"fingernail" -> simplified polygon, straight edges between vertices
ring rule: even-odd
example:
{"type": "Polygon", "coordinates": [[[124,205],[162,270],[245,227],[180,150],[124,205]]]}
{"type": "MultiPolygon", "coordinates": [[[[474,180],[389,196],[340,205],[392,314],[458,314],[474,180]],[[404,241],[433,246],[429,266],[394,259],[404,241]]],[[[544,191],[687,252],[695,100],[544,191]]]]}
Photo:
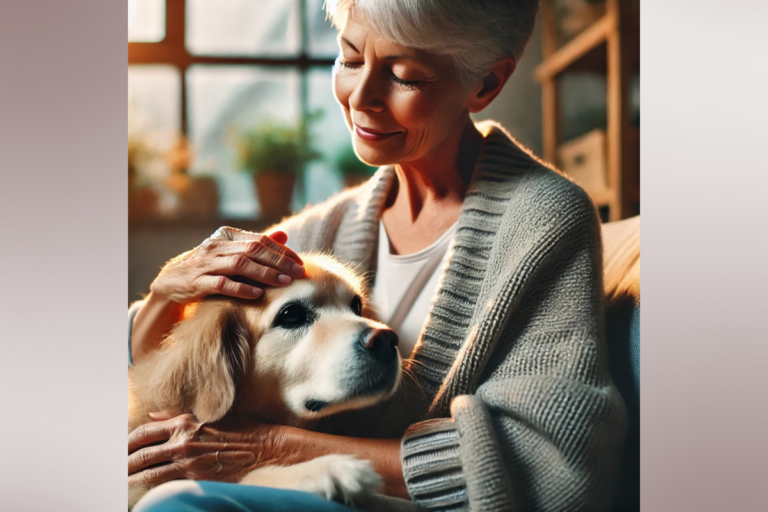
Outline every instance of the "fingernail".
{"type": "Polygon", "coordinates": [[[292,282],[292,278],[288,276],[283,274],[279,274],[277,278],[280,283],[286,285],[290,284],[292,282]]]}
{"type": "Polygon", "coordinates": [[[262,295],[263,294],[263,290],[259,288],[255,287],[253,288],[252,289],[252,293],[254,297],[258,297],[262,295]]]}
{"type": "Polygon", "coordinates": [[[304,275],[304,267],[297,264],[292,264],[291,269],[291,273],[297,277],[303,277],[304,275]]]}

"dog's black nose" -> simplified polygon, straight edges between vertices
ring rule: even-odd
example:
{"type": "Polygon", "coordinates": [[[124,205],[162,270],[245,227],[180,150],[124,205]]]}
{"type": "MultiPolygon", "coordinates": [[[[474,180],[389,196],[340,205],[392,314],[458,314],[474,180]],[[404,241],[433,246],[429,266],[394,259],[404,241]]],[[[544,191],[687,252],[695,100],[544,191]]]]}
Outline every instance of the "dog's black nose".
{"type": "Polygon", "coordinates": [[[398,341],[398,337],[392,329],[373,329],[366,334],[360,337],[360,344],[375,358],[383,362],[390,362],[396,357],[398,341]]]}

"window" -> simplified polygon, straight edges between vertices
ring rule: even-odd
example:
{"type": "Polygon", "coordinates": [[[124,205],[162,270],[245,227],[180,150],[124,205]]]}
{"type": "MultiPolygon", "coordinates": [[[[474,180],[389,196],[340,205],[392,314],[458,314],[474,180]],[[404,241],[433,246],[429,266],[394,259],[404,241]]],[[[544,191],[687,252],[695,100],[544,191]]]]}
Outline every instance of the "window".
{"type": "Polygon", "coordinates": [[[141,169],[143,183],[150,182],[160,197],[160,212],[172,216],[176,202],[165,183],[173,165],[166,154],[183,139],[188,141],[192,155],[184,172],[191,177],[211,176],[218,185],[219,216],[226,218],[252,218],[261,214],[252,178],[242,171],[238,148],[239,136],[265,122],[285,123],[305,129],[313,148],[322,156],[301,168],[293,193],[292,208],[295,212],[308,203],[317,203],[340,189],[343,184],[335,163],[338,154],[350,145],[350,137],[331,89],[331,67],[337,54],[336,31],[325,17],[322,0],[130,0],[128,57],[129,71],[129,137],[140,142],[155,158],[146,159],[141,169]],[[321,116],[309,116],[319,111],[321,116]]]}
{"type": "Polygon", "coordinates": [[[129,42],[158,42],[163,40],[165,36],[165,0],[129,0],[129,27],[128,38],[129,42]]]}

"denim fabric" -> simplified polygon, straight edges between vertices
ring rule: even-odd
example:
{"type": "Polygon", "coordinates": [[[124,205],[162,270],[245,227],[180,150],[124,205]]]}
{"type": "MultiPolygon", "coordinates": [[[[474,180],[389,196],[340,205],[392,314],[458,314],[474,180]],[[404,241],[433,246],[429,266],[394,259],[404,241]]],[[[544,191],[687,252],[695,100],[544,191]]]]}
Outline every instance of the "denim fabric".
{"type": "Polygon", "coordinates": [[[291,511],[322,512],[350,512],[354,510],[345,506],[305,492],[209,481],[192,481],[187,480],[169,482],[152,490],[137,503],[134,512],[257,512],[287,512],[291,511]]]}
{"type": "Polygon", "coordinates": [[[637,392],[639,398],[640,378],[640,308],[638,304],[633,310],[632,316],[630,322],[630,343],[629,345],[630,361],[637,392]]]}

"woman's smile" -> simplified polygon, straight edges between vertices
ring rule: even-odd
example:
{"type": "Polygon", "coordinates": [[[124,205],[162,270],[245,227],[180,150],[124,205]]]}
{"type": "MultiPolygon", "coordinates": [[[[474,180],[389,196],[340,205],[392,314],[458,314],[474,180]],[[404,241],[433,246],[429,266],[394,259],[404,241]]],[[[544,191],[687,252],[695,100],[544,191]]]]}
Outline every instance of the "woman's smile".
{"type": "Polygon", "coordinates": [[[354,122],[355,132],[357,136],[366,141],[382,141],[391,138],[391,137],[405,132],[402,131],[386,132],[377,130],[370,128],[363,127],[354,122]]]}
{"type": "Polygon", "coordinates": [[[377,166],[419,161],[442,168],[444,164],[435,162],[435,154],[442,155],[437,149],[451,136],[459,132],[469,120],[469,103],[472,92],[461,85],[453,61],[449,57],[406,47],[387,39],[371,29],[367,20],[353,12],[346,18],[338,39],[340,56],[334,69],[334,92],[352,134],[356,155],[369,165],[377,166]]]}

